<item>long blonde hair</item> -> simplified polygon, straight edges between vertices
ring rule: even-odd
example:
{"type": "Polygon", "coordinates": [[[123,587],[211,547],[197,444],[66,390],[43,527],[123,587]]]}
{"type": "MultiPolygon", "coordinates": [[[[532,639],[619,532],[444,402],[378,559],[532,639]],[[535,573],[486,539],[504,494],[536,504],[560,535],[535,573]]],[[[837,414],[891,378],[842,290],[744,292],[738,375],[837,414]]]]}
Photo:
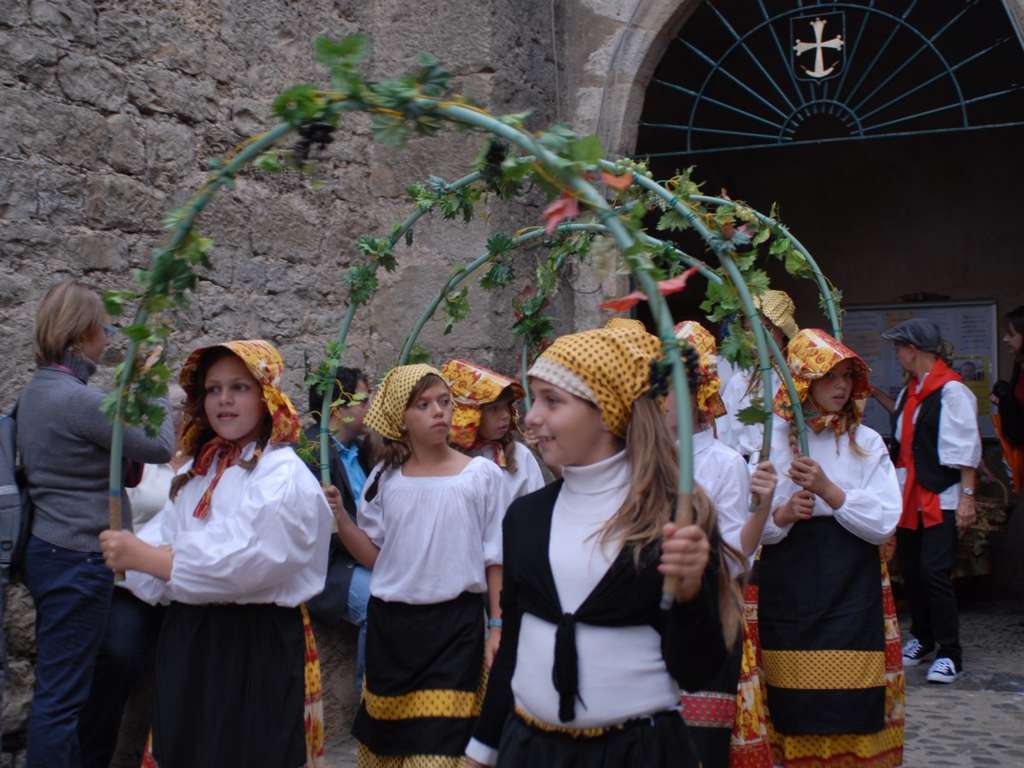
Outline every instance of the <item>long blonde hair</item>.
{"type": "MultiPolygon", "coordinates": [[[[625,457],[631,473],[628,495],[619,510],[607,521],[598,534],[602,545],[617,543],[631,548],[634,561],[639,566],[641,551],[661,539],[663,526],[673,519],[677,500],[678,459],[675,441],[665,424],[661,406],[655,399],[643,396],[634,401],[625,439],[625,457]]],[[[727,558],[734,558],[741,563],[745,561],[719,538],[717,531],[717,515],[712,502],[698,486],[693,495],[694,523],[704,531],[710,541],[717,542],[719,599],[723,636],[728,647],[732,646],[739,634],[741,595],[729,572],[727,558]]]]}

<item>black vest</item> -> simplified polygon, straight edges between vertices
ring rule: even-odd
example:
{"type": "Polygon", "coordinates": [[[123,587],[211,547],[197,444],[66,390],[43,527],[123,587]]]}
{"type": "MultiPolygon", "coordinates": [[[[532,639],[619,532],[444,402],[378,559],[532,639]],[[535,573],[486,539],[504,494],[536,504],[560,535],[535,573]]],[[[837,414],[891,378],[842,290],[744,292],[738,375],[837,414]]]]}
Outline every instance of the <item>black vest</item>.
{"type": "MultiPolygon", "coordinates": [[[[912,452],[917,483],[934,494],[938,494],[960,481],[960,470],[940,465],[938,454],[939,430],[941,410],[941,387],[918,404],[917,417],[914,423],[912,452]]],[[[897,416],[903,411],[908,390],[904,388],[891,417],[893,437],[893,460],[898,460],[900,449],[899,434],[896,430],[897,416]]]]}

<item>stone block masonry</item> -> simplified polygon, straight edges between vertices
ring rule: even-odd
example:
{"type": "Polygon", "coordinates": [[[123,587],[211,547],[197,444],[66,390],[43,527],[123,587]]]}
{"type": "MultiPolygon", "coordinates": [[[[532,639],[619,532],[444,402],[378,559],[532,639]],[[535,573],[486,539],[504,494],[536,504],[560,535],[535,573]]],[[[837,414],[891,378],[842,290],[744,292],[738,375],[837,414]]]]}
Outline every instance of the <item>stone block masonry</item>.
{"type": "MultiPolygon", "coordinates": [[[[326,73],[313,62],[311,42],[319,33],[339,37],[361,30],[372,38],[368,66],[375,78],[393,77],[412,66],[421,51],[435,54],[455,75],[457,87],[498,112],[533,110],[532,128],[553,123],[554,105],[549,8],[538,0],[476,2],[369,0],[103,0],[5,0],[0,3],[0,367],[0,407],[7,411],[33,372],[32,329],[37,303],[48,286],[65,277],[78,277],[98,289],[128,288],[135,268],[145,268],[163,236],[163,218],[202,185],[208,164],[247,136],[274,125],[270,103],[287,86],[302,82],[326,83],[326,73]]],[[[304,403],[303,358],[318,361],[345,308],[343,272],[355,256],[358,236],[384,234],[412,210],[404,188],[432,173],[452,180],[467,173],[483,137],[450,131],[435,140],[417,140],[398,150],[373,145],[365,116],[348,116],[312,179],[292,172],[276,176],[250,169],[203,213],[199,229],[214,241],[213,268],[203,274],[190,311],[177,318],[168,349],[176,362],[198,344],[239,337],[265,337],[280,346],[288,367],[285,386],[299,407],[304,403]]],[[[519,203],[488,202],[469,226],[430,219],[420,223],[413,248],[400,247],[398,273],[384,276],[378,297],[356,317],[345,361],[379,376],[396,361],[405,334],[452,266],[480,255],[490,234],[541,222],[539,199],[519,203]]],[[[445,337],[438,323],[429,325],[421,340],[438,362],[457,354],[512,372],[515,362],[510,301],[533,269],[522,268],[518,284],[493,295],[472,289],[473,317],[445,337]]],[[[16,589],[8,616],[28,640],[10,673],[4,746],[21,749],[32,681],[31,601],[16,589]]],[[[333,630],[323,635],[329,740],[345,739],[351,714],[351,637],[333,630]]],[[[576,293],[564,291],[558,309],[570,327],[576,293]]],[[[108,387],[114,369],[106,367],[96,381],[108,387]]]]}
{"type": "MultiPolygon", "coordinates": [[[[274,123],[269,104],[287,85],[327,81],[312,59],[311,40],[318,34],[342,35],[361,30],[372,37],[368,65],[374,77],[390,77],[413,65],[419,52],[432,52],[454,72],[457,87],[499,112],[532,109],[537,128],[553,120],[553,68],[547,7],[540,2],[463,4],[429,0],[421,3],[257,0],[249,3],[139,0],[110,2],[9,0],[0,11],[0,270],[0,407],[8,407],[32,372],[32,323],[37,302],[47,286],[64,277],[77,276],[99,289],[128,287],[133,269],[144,268],[163,235],[162,218],[202,184],[208,164],[245,137],[274,123]]],[[[191,311],[177,321],[170,348],[179,360],[194,344],[237,336],[265,336],[280,345],[289,369],[286,381],[296,400],[302,402],[303,355],[316,362],[344,310],[343,272],[355,256],[355,240],[362,234],[383,234],[411,210],[404,188],[432,173],[452,180],[467,172],[482,137],[451,132],[435,140],[417,140],[398,150],[373,145],[365,116],[348,117],[312,179],[292,172],[277,176],[250,169],[206,210],[199,223],[202,234],[214,240],[213,269],[203,275],[191,311]]],[[[399,273],[387,276],[376,300],[356,317],[346,361],[380,374],[393,363],[414,317],[452,265],[476,257],[495,229],[511,230],[541,221],[536,199],[524,203],[488,202],[480,219],[468,225],[423,221],[412,249],[401,247],[399,273]]],[[[422,340],[442,361],[447,354],[473,355],[484,363],[512,369],[515,364],[509,307],[515,287],[493,296],[473,291],[474,319],[446,338],[431,324],[422,340]]],[[[104,369],[98,381],[108,385],[113,371],[104,369]]],[[[570,308],[576,297],[569,291],[563,301],[570,308]]]]}

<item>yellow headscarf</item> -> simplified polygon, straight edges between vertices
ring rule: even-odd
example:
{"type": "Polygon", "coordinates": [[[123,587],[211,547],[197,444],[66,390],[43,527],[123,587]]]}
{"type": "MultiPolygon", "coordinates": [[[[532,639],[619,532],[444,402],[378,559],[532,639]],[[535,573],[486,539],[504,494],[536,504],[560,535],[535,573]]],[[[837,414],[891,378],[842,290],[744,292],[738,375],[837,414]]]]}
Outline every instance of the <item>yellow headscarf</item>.
{"type": "Polygon", "coordinates": [[[262,395],[272,420],[271,444],[293,444],[298,441],[301,428],[299,416],[288,397],[280,388],[280,382],[284,369],[283,359],[278,351],[271,343],[264,340],[235,340],[196,349],[187,358],[179,376],[179,383],[186,393],[187,403],[184,413],[182,427],[182,450],[189,455],[193,453],[198,439],[208,426],[204,420],[192,415],[202,412],[201,401],[205,392],[204,382],[198,380],[199,367],[203,354],[211,349],[220,348],[226,349],[243,361],[249,372],[261,387],[262,395]]]}
{"type": "Polygon", "coordinates": [[[753,302],[755,306],[770,322],[781,330],[787,339],[791,339],[799,332],[799,328],[794,318],[796,308],[794,302],[788,294],[782,291],[769,289],[757,296],[753,297],[753,302]]]}
{"type": "MultiPolygon", "coordinates": [[[[790,340],[787,351],[787,360],[801,404],[808,400],[811,383],[825,375],[842,361],[849,359],[854,361],[854,378],[851,399],[853,416],[852,421],[844,413],[817,414],[808,419],[807,424],[817,433],[828,427],[840,435],[860,423],[866,403],[871,391],[870,380],[870,369],[860,356],[824,331],[819,329],[805,329],[800,331],[790,340]]],[[[783,382],[774,397],[774,409],[783,419],[792,420],[793,411],[788,392],[783,382]]]]}
{"type": "Polygon", "coordinates": [[[712,418],[717,418],[726,414],[726,409],[720,394],[720,381],[717,369],[717,346],[714,336],[697,321],[684,321],[675,326],[675,337],[684,341],[699,354],[699,381],[696,395],[698,411],[712,418]]]}
{"type": "Polygon", "coordinates": [[[364,420],[364,424],[386,438],[397,441],[403,439],[404,425],[404,417],[409,398],[416,385],[427,375],[433,374],[443,379],[441,372],[432,366],[424,364],[415,364],[394,367],[385,375],[372,400],[364,420]]]}
{"type": "MultiPolygon", "coordinates": [[[[491,370],[464,360],[452,359],[442,366],[441,373],[450,386],[454,404],[450,436],[452,444],[469,451],[477,446],[482,407],[498,400],[506,389],[511,389],[513,401],[508,404],[513,418],[512,429],[516,428],[516,411],[513,402],[523,397],[523,388],[516,380],[491,370]]],[[[504,453],[497,460],[503,467],[504,453]]]]}
{"type": "Polygon", "coordinates": [[[631,415],[633,402],[647,391],[650,385],[650,363],[661,355],[661,342],[649,333],[639,321],[616,318],[609,321],[605,327],[559,337],[535,361],[528,375],[546,381],[598,406],[605,423],[616,436],[624,437],[631,415]]]}

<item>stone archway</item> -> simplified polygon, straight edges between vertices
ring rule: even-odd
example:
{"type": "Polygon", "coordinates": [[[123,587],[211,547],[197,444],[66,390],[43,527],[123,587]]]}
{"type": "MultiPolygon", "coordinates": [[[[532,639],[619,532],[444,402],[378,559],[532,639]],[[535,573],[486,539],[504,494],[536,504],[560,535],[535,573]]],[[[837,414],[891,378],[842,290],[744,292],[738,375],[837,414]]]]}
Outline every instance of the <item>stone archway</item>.
{"type": "MultiPolygon", "coordinates": [[[[610,154],[630,154],[635,150],[639,120],[648,83],[669,44],[700,4],[702,0],[622,0],[618,2],[603,0],[579,0],[559,22],[563,39],[573,41],[562,69],[564,89],[559,106],[560,117],[582,131],[596,133],[610,154]]],[[[1018,35],[1024,44],[1024,0],[1003,0],[1018,35]]]]}

